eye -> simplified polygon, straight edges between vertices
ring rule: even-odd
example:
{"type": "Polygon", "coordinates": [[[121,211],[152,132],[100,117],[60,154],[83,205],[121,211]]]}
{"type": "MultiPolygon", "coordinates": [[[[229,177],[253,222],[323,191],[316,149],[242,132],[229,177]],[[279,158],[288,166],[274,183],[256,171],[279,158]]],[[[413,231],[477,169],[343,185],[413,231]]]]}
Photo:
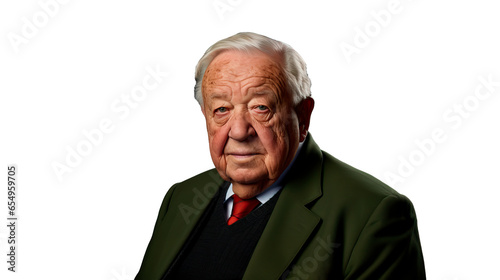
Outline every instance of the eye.
{"type": "Polygon", "coordinates": [[[228,109],[225,107],[220,107],[216,109],[215,110],[216,115],[218,112],[219,114],[228,112],[228,109]]]}
{"type": "Polygon", "coordinates": [[[268,110],[268,107],[264,105],[260,105],[256,107],[258,110],[263,111],[268,110]]]}

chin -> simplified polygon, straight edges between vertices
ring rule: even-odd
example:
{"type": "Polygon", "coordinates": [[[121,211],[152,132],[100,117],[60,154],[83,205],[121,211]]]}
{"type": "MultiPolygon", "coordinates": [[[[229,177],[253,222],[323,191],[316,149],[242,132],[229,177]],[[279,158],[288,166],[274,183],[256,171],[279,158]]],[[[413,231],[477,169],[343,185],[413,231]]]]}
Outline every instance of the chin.
{"type": "Polygon", "coordinates": [[[240,169],[236,170],[230,170],[226,172],[226,174],[230,179],[231,182],[246,185],[255,185],[260,183],[261,182],[267,181],[267,174],[263,174],[260,172],[254,172],[244,169],[240,169]]]}

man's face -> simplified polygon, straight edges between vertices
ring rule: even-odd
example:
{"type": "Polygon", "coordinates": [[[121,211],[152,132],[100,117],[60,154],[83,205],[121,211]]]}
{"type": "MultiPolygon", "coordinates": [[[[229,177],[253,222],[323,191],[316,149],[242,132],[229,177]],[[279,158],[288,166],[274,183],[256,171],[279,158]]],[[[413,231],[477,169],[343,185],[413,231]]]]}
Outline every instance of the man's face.
{"type": "Polygon", "coordinates": [[[206,121],[211,156],[217,170],[224,179],[233,182],[233,188],[238,195],[249,197],[256,195],[272,184],[277,179],[294,157],[299,141],[303,141],[306,131],[302,137],[299,128],[299,119],[294,109],[292,98],[287,89],[285,77],[278,62],[279,58],[269,56],[260,52],[249,53],[234,51],[225,51],[217,56],[211,63],[205,72],[202,83],[202,90],[204,103],[202,108],[206,121]],[[240,188],[241,195],[236,192],[235,186],[240,188]]]}

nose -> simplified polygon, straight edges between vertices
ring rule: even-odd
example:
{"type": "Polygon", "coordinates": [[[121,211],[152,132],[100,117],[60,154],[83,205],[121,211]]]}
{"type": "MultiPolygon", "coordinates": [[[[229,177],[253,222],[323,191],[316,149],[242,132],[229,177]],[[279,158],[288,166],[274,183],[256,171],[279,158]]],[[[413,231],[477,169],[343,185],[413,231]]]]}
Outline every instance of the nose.
{"type": "Polygon", "coordinates": [[[245,110],[239,110],[234,112],[231,120],[230,129],[228,135],[231,139],[239,141],[245,141],[250,137],[256,135],[256,132],[249,120],[249,113],[245,110]]]}

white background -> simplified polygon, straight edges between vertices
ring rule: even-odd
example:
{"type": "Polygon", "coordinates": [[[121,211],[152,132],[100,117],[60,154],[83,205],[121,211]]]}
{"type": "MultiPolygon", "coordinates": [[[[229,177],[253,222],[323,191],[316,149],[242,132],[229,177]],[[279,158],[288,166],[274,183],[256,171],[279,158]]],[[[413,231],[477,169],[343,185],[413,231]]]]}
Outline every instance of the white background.
{"type": "Polygon", "coordinates": [[[500,279],[499,199],[500,86],[492,87],[492,94],[479,100],[474,96],[475,88],[482,85],[478,77],[500,81],[500,20],[497,1],[454,1],[406,0],[396,1],[397,11],[381,25],[373,16],[388,7],[390,0],[350,1],[267,1],[261,0],[151,1],[70,1],[50,7],[52,15],[44,17],[43,4],[51,1],[2,1],[0,5],[0,164],[2,175],[0,240],[0,279],[133,279],[140,266],[162,198],[171,185],[212,167],[209,155],[203,117],[193,97],[194,66],[205,50],[216,41],[242,31],[253,31],[289,43],[303,56],[307,63],[316,105],[310,130],[320,147],[336,157],[385,181],[388,171],[403,180],[390,182],[393,187],[410,198],[416,207],[428,279],[500,279]],[[18,261],[15,274],[7,271],[7,207],[6,166],[13,163],[18,165],[18,261]],[[74,149],[86,139],[82,131],[96,130],[103,119],[111,119],[114,129],[59,180],[53,167],[55,163],[65,164],[69,149],[74,149]],[[121,95],[129,96],[148,74],[148,66],[170,74],[124,117],[111,109],[113,102],[120,102],[121,95]],[[442,129],[445,139],[424,154],[414,142],[430,137],[434,129],[442,129]],[[466,118],[453,112],[455,104],[462,104],[467,102],[466,118]],[[358,48],[356,53],[344,55],[341,44],[358,48]],[[414,164],[403,172],[397,169],[412,156],[414,164]],[[372,34],[362,43],[360,31],[366,33],[372,34]],[[27,33],[27,21],[37,25],[27,33]],[[443,119],[443,113],[454,117],[453,121],[443,119]],[[213,3],[227,9],[217,11],[213,3]]]}

